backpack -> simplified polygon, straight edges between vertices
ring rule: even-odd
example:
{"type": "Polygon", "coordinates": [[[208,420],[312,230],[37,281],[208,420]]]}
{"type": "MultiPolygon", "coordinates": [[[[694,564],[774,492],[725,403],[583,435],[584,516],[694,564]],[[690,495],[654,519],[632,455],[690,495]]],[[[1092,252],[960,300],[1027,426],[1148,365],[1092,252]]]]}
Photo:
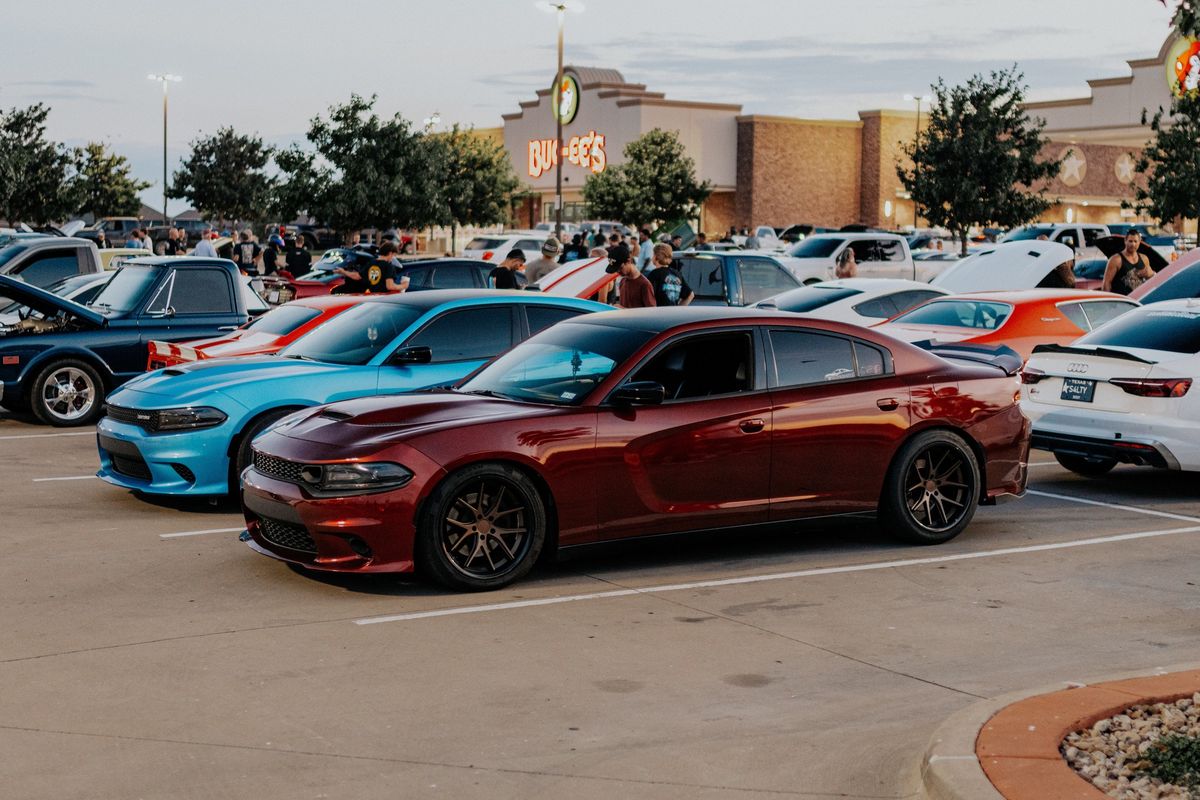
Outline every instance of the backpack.
{"type": "Polygon", "coordinates": [[[682,280],[679,275],[669,268],[662,281],[661,289],[669,305],[675,306],[679,304],[682,293],[682,280]]]}

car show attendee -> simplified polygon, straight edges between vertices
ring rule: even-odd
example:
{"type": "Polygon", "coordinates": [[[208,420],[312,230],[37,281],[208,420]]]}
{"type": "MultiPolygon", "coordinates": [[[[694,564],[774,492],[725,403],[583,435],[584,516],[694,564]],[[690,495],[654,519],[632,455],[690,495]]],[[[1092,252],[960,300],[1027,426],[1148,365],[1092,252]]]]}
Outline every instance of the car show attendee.
{"type": "Polygon", "coordinates": [[[1137,229],[1131,229],[1124,238],[1125,245],[1123,251],[1112,256],[1107,263],[1101,290],[1114,292],[1123,295],[1128,295],[1146,280],[1154,276],[1147,257],[1139,252],[1141,236],[1137,229]]]}
{"type": "Polygon", "coordinates": [[[240,234],[238,243],[234,250],[233,259],[242,271],[248,274],[257,274],[260,261],[262,248],[252,240],[250,229],[245,229],[240,234]]]}
{"type": "Polygon", "coordinates": [[[751,250],[756,250],[760,248],[760,242],[758,238],[755,234],[751,233],[746,238],[744,244],[744,249],[751,250]]]}
{"type": "Polygon", "coordinates": [[[142,245],[141,237],[139,229],[133,229],[130,234],[125,243],[126,248],[140,249],[142,245]]]}
{"type": "Polygon", "coordinates": [[[144,228],[140,232],[141,234],[142,248],[154,253],[154,244],[148,230],[144,228]]]}
{"type": "Polygon", "coordinates": [[[853,278],[857,276],[857,266],[854,252],[852,247],[847,247],[838,255],[835,271],[835,276],[840,279],[845,278],[853,278]]]}
{"type": "Polygon", "coordinates": [[[312,258],[308,250],[304,247],[303,240],[288,236],[285,240],[285,248],[284,252],[287,269],[294,276],[299,276],[308,272],[311,268],[312,258]]]}
{"type": "Polygon", "coordinates": [[[96,245],[98,249],[105,249],[111,246],[107,239],[105,232],[102,229],[98,231],[96,239],[96,245]]]}
{"type": "Polygon", "coordinates": [[[640,248],[637,260],[638,266],[641,271],[646,272],[650,266],[653,255],[653,242],[648,228],[641,228],[638,234],[638,244],[640,248]]]}
{"type": "Polygon", "coordinates": [[[675,234],[670,237],[670,243],[672,247],[675,251],[682,249],[682,234],[675,234]]]}
{"type": "Polygon", "coordinates": [[[489,273],[489,286],[496,289],[519,289],[516,272],[524,268],[526,258],[524,252],[519,249],[513,249],[508,253],[503,261],[489,273]]]}
{"type": "Polygon", "coordinates": [[[284,244],[282,237],[277,234],[273,234],[268,240],[267,246],[262,253],[262,271],[264,275],[272,275],[277,271],[284,244]]]}
{"type": "Polygon", "coordinates": [[[560,259],[560,263],[565,263],[569,261],[584,258],[587,252],[587,248],[583,242],[583,236],[579,233],[574,234],[570,243],[564,249],[560,259]]]}
{"type": "Polygon", "coordinates": [[[654,290],[652,284],[638,269],[627,245],[619,244],[610,251],[611,264],[610,269],[614,268],[621,276],[617,308],[644,308],[656,306],[654,290]]]}
{"type": "Polygon", "coordinates": [[[644,274],[653,287],[656,306],[687,306],[694,298],[694,292],[685,280],[679,267],[675,264],[674,255],[670,245],[660,243],[653,246],[650,269],[644,274]]]}
{"type": "Polygon", "coordinates": [[[364,267],[356,266],[352,268],[339,267],[332,271],[344,277],[346,282],[332,291],[337,294],[373,294],[403,292],[408,282],[407,276],[398,282],[396,278],[396,267],[392,260],[396,251],[395,244],[386,241],[380,248],[378,257],[364,267]]]}
{"type": "Polygon", "coordinates": [[[525,275],[528,283],[535,283],[560,266],[558,259],[561,248],[559,240],[555,237],[551,236],[542,244],[540,257],[525,264],[525,275]]]}
{"type": "Polygon", "coordinates": [[[192,255],[198,257],[217,258],[217,253],[211,240],[214,233],[213,228],[206,228],[201,234],[201,238],[194,249],[192,255]]]}

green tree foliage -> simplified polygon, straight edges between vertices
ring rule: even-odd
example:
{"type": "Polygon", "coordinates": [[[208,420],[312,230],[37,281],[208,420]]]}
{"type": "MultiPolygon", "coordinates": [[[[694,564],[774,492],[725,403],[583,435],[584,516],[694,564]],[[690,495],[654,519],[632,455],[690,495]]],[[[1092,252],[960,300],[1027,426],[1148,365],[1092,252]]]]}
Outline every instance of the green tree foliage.
{"type": "MultiPolygon", "coordinates": [[[[1178,0],[1172,20],[1172,24],[1182,36],[1200,36],[1200,4],[1193,0],[1178,0]]],[[[1165,7],[1169,7],[1167,0],[1159,0],[1165,7]]]]}
{"type": "Polygon", "coordinates": [[[1200,738],[1174,733],[1169,733],[1156,740],[1146,754],[1147,767],[1144,773],[1165,783],[1187,788],[1195,792],[1200,792],[1200,738]]]}
{"type": "Polygon", "coordinates": [[[386,228],[390,227],[419,228],[438,223],[446,214],[439,182],[444,173],[437,163],[443,148],[435,146],[398,114],[382,119],[374,110],[375,100],[353,95],[348,103],[331,107],[327,118],[317,117],[311,120],[307,137],[311,150],[293,146],[275,158],[284,176],[275,204],[281,211],[306,212],[319,222],[345,233],[364,227],[386,228]]]}
{"type": "Polygon", "coordinates": [[[697,181],[694,160],[688,156],[676,132],[655,128],[629,143],[624,150],[624,164],[589,175],[581,191],[590,216],[617,220],[636,227],[651,225],[658,222],[673,223],[695,218],[701,205],[711,193],[710,183],[697,181]]]}
{"type": "Polygon", "coordinates": [[[75,175],[78,162],[77,152],[46,138],[46,120],[50,109],[39,103],[23,109],[13,108],[6,113],[0,110],[0,217],[12,223],[21,222],[43,225],[64,219],[76,210],[79,203],[75,175]]]}
{"type": "Polygon", "coordinates": [[[1047,141],[1041,136],[1044,122],[1031,119],[1021,107],[1026,89],[1022,76],[1015,68],[974,76],[961,86],[949,87],[941,80],[932,86],[934,97],[927,125],[916,140],[902,149],[913,165],[898,162],[896,170],[901,183],[911,195],[919,211],[931,224],[949,229],[958,238],[965,256],[968,230],[973,225],[995,225],[1008,228],[1029,222],[1051,205],[1043,190],[1034,188],[1052,179],[1060,169],[1058,160],[1040,160],[1040,154],[1047,141]]]}
{"type": "Polygon", "coordinates": [[[223,127],[211,136],[200,137],[191,143],[191,152],[174,174],[169,196],[173,198],[184,198],[206,218],[222,221],[258,221],[269,207],[273,192],[273,179],[265,172],[273,151],[259,136],[239,134],[230,127],[223,127]]]}
{"type": "MultiPolygon", "coordinates": [[[[1161,220],[1169,220],[1177,217],[1200,218],[1200,113],[1200,92],[1187,92],[1172,99],[1169,114],[1160,108],[1149,121],[1152,137],[1139,156],[1135,166],[1136,171],[1144,177],[1145,185],[1135,187],[1135,206],[1161,220]]],[[[1147,114],[1143,112],[1143,125],[1147,114]]]]}
{"type": "Polygon", "coordinates": [[[104,216],[136,215],[140,209],[139,192],[152,184],[131,177],[131,166],[126,158],[109,151],[105,144],[91,141],[79,153],[78,193],[80,213],[90,213],[97,219],[104,216]]]}
{"type": "Polygon", "coordinates": [[[438,183],[440,197],[442,204],[437,222],[455,227],[467,225],[487,225],[506,221],[511,196],[519,184],[512,170],[510,161],[502,146],[469,130],[462,130],[456,125],[448,133],[431,136],[429,144],[434,150],[434,164],[442,176],[438,183]]]}

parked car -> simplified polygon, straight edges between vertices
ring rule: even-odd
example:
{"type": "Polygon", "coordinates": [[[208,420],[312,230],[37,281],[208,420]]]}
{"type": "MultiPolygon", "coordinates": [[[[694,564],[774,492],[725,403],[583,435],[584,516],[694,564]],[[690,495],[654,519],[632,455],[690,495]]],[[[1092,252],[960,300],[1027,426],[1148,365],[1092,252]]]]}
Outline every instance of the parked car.
{"type": "MultiPolygon", "coordinates": [[[[88,273],[90,274],[69,276],[45,287],[45,291],[78,304],[85,306],[93,299],[107,281],[112,277],[111,273],[88,273]]],[[[17,300],[0,304],[0,327],[9,327],[17,324],[34,311],[17,300]]]]}
{"type": "Polygon", "coordinates": [[[785,251],[788,256],[802,260],[811,267],[823,271],[822,279],[829,280],[835,278],[835,265],[842,251],[849,248],[854,251],[858,277],[904,279],[926,282],[938,274],[946,265],[940,262],[914,262],[905,238],[896,234],[867,232],[814,233],[785,251]]]}
{"type": "Polygon", "coordinates": [[[303,243],[304,247],[313,251],[319,251],[343,246],[344,242],[341,236],[334,229],[310,223],[296,223],[282,226],[287,235],[293,236],[303,243]]]}
{"type": "Polygon", "coordinates": [[[154,255],[151,251],[140,248],[105,248],[98,251],[100,261],[104,271],[115,271],[131,260],[154,255]]]}
{"type": "MultiPolygon", "coordinates": [[[[471,258],[403,259],[400,275],[409,277],[408,291],[423,291],[435,289],[474,288],[489,288],[488,276],[497,264],[471,258]]],[[[368,249],[336,248],[325,253],[310,272],[287,281],[297,299],[325,295],[344,283],[343,277],[333,272],[335,268],[368,267],[375,257],[368,249]]],[[[516,273],[518,286],[523,288],[525,284],[524,274],[516,273]]]]}
{"type": "Polygon", "coordinates": [[[552,236],[552,232],[540,231],[526,231],[489,235],[476,236],[467,244],[463,252],[463,257],[491,262],[495,265],[504,260],[508,253],[514,249],[521,249],[528,261],[537,258],[545,241],[552,236]]]}
{"type": "MultiPolygon", "coordinates": [[[[534,226],[533,230],[539,232],[545,232],[550,234],[554,234],[556,227],[556,222],[552,220],[541,222],[534,226]]],[[[564,237],[568,238],[574,234],[580,231],[579,224],[565,221],[561,224],[564,237]]]]}
{"type": "Polygon", "coordinates": [[[950,540],[969,524],[978,504],[1023,494],[1029,429],[1013,398],[1019,361],[1013,354],[972,354],[973,361],[945,358],[857,326],[758,311],[672,308],[589,315],[561,323],[497,360],[453,390],[401,397],[360,399],[296,413],[254,441],[252,466],[244,475],[245,541],[258,552],[313,570],[345,572],[420,572],[456,590],[491,590],[522,578],[542,554],[594,542],[875,511],[888,531],[910,542],[929,544],[950,540]]]}
{"type": "Polygon", "coordinates": [[[80,229],[74,236],[94,242],[98,239],[99,234],[102,230],[110,244],[123,244],[133,231],[144,227],[146,223],[137,217],[129,216],[114,216],[100,218],[90,227],[80,229]]]}
{"type": "Polygon", "coordinates": [[[955,293],[998,290],[1011,290],[1036,288],[1051,280],[1051,274],[1060,266],[1073,260],[1074,255],[1070,247],[1057,242],[1032,240],[981,245],[965,258],[948,263],[943,271],[931,280],[931,284],[955,293]]]}
{"type": "Polygon", "coordinates": [[[720,252],[704,251],[689,251],[676,254],[676,260],[685,280],[695,293],[692,305],[715,305],[746,306],[801,285],[801,281],[784,265],[783,260],[766,254],[747,251],[720,252]]]}
{"type": "Polygon", "coordinates": [[[360,302],[365,295],[327,295],[293,301],[270,310],[236,330],[222,336],[179,343],[151,341],[146,369],[150,371],[206,359],[274,354],[320,325],[360,302]]]}
{"type": "Polygon", "coordinates": [[[937,298],[876,326],[876,330],[909,342],[930,341],[941,343],[977,344],[1002,344],[1013,349],[1023,358],[1028,358],[1036,345],[1048,343],[1067,344],[1108,321],[1138,306],[1137,302],[1115,294],[1091,291],[1039,289],[1035,290],[981,292],[937,298]]]}
{"type": "Polygon", "coordinates": [[[755,304],[758,308],[803,314],[811,318],[825,319],[867,326],[873,325],[938,297],[946,295],[947,291],[927,284],[913,281],[865,278],[852,278],[811,284],[770,297],[755,304]]]}
{"type": "Polygon", "coordinates": [[[1194,249],[1172,262],[1132,292],[1129,296],[1145,304],[1157,303],[1164,300],[1200,297],[1200,249],[1194,249]]]}
{"type": "Polygon", "coordinates": [[[1153,225],[1146,223],[1119,223],[1106,225],[1110,233],[1114,236],[1124,237],[1130,230],[1137,230],[1142,236],[1143,243],[1149,245],[1165,258],[1169,259],[1175,254],[1182,244],[1180,234],[1172,233],[1153,225]]]}
{"type": "Polygon", "coordinates": [[[369,296],[280,351],[278,355],[201,361],[147,373],[109,396],[107,415],[99,422],[100,477],[114,485],[151,494],[186,495],[219,495],[237,491],[239,474],[248,463],[251,440],[270,425],[295,410],[353,397],[414,391],[456,382],[517,342],[561,320],[609,307],[568,298],[552,298],[529,292],[499,292],[492,290],[460,290],[369,296]]]}
{"type": "Polygon", "coordinates": [[[592,235],[596,233],[600,233],[607,237],[616,232],[621,233],[627,236],[631,236],[635,233],[632,229],[622,223],[609,220],[585,220],[579,223],[580,232],[592,235]]]}
{"type": "Polygon", "coordinates": [[[1200,368],[1200,309],[1190,300],[1169,300],[1138,308],[1067,346],[1041,346],[1035,349],[1022,374],[1022,410],[1033,423],[1033,447],[1052,452],[1063,467],[1089,477],[1103,476],[1119,463],[1189,471],[1200,470],[1200,391],[1191,392],[1200,368]]]}
{"type": "Polygon", "coordinates": [[[1075,223],[1056,224],[1041,223],[1016,228],[1008,232],[998,239],[999,242],[1035,241],[1044,236],[1049,241],[1064,244],[1072,249],[1077,260],[1097,257],[1102,254],[1096,249],[1096,239],[1112,235],[1106,225],[1075,223]]]}
{"type": "Polygon", "coordinates": [[[247,321],[246,299],[236,268],[230,261],[163,257],[138,260],[116,271],[88,306],[83,306],[7,276],[0,276],[0,296],[28,307],[35,313],[13,326],[0,329],[0,404],[14,411],[30,408],[42,422],[61,427],[88,424],[100,415],[105,394],[144,370],[149,339],[177,341],[201,338],[236,328],[247,321]]]}
{"type": "Polygon", "coordinates": [[[161,254],[169,235],[169,230],[173,228],[184,231],[187,244],[194,247],[199,241],[203,232],[212,227],[211,223],[203,220],[195,219],[176,219],[169,226],[160,224],[149,227],[147,231],[151,239],[155,244],[157,253],[161,254]]]}
{"type": "Polygon", "coordinates": [[[74,238],[37,236],[15,240],[0,249],[0,275],[19,276],[25,283],[39,287],[45,287],[71,275],[93,273],[102,271],[100,252],[92,242],[82,239],[74,238]]]}

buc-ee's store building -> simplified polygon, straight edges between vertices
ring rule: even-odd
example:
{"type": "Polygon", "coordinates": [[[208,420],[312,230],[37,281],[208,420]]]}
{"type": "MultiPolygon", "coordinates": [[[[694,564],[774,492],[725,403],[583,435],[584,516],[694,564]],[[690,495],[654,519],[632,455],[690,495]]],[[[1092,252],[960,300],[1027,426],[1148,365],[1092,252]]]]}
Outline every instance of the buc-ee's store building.
{"type": "MultiPolygon", "coordinates": [[[[917,110],[867,110],[851,121],[743,114],[740,105],[670,99],[640,83],[629,83],[618,70],[567,66],[560,94],[564,119],[562,145],[556,145],[556,110],[551,88],[540,89],[516,111],[503,116],[503,141],[516,173],[528,190],[514,221],[521,227],[554,218],[556,150],[563,161],[564,221],[585,218],[581,189],[588,175],[621,163],[626,144],[654,128],[676,131],[695,164],[699,178],[712,184],[712,194],[701,210],[700,229],[715,235],[733,226],[811,224],[838,227],[852,222],[893,228],[914,225],[913,206],[894,173],[903,145],[912,141],[918,124],[917,110]]],[[[1134,218],[1121,202],[1133,199],[1134,161],[1151,134],[1141,121],[1143,109],[1166,108],[1179,79],[1200,81],[1200,44],[1172,36],[1153,58],[1129,61],[1130,75],[1090,80],[1087,96],[1026,104],[1029,114],[1047,121],[1048,154],[1064,158],[1058,177],[1048,186],[1048,195],[1061,200],[1044,215],[1045,220],[1115,222],[1134,218]]]]}

